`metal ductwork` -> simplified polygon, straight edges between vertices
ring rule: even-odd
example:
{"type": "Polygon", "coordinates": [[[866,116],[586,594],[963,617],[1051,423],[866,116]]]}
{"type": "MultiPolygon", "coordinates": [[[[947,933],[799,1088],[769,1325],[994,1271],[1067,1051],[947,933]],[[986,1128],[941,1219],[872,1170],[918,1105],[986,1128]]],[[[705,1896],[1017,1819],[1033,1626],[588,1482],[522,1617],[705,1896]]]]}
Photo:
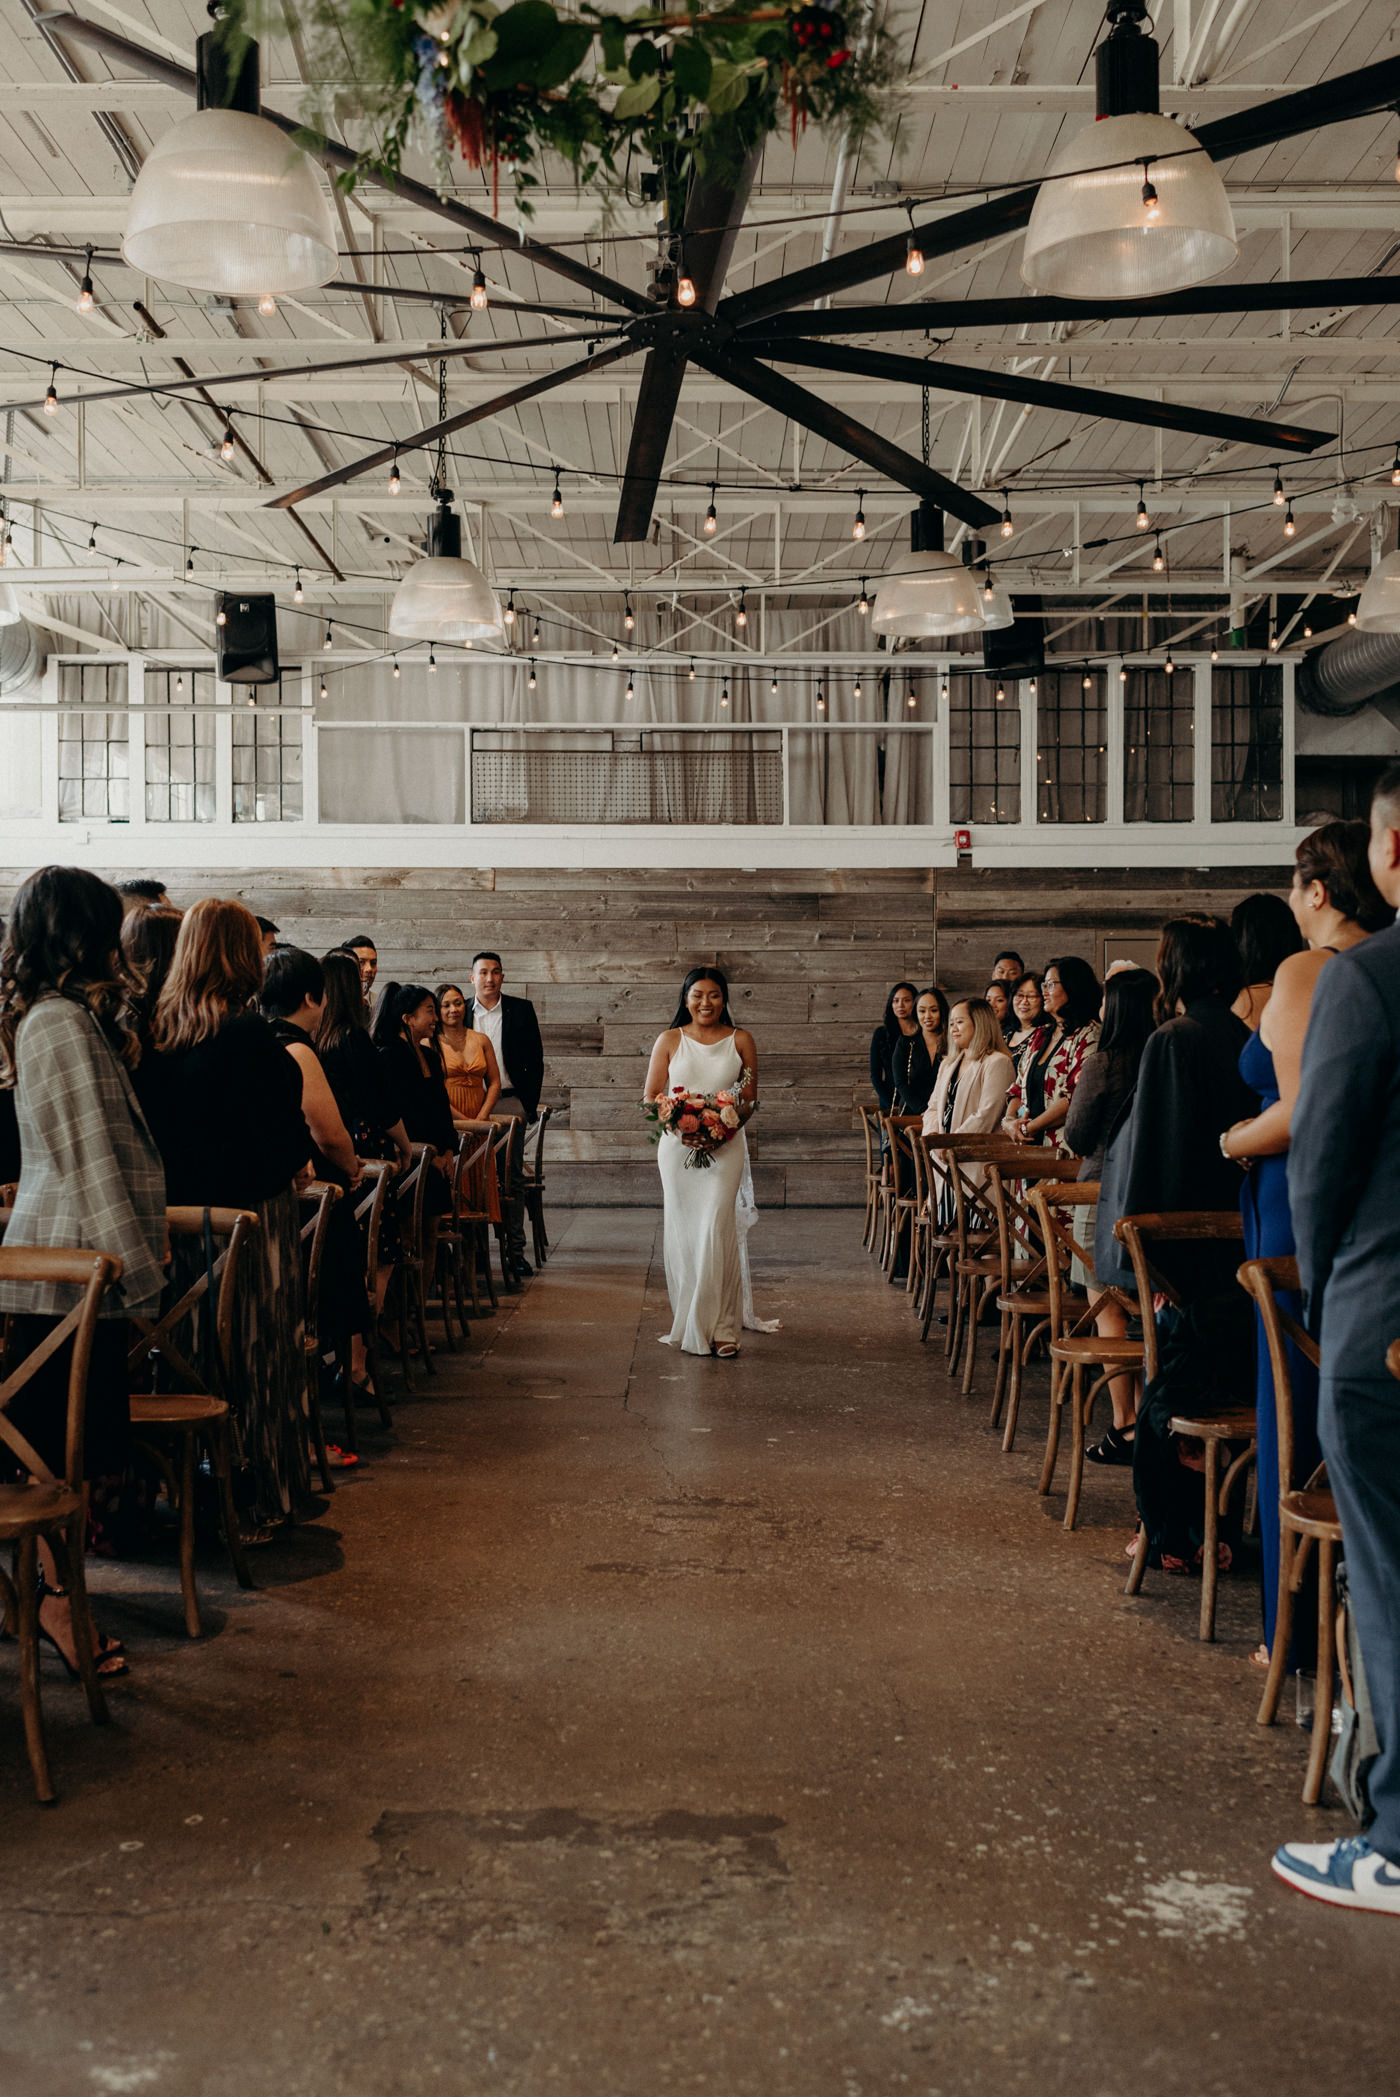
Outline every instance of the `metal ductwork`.
{"type": "Polygon", "coordinates": [[[1308,712],[1330,718],[1351,717],[1370,704],[1385,712],[1400,706],[1400,634],[1357,631],[1346,633],[1304,660],[1296,673],[1295,692],[1299,704],[1308,712]]]}
{"type": "Polygon", "coordinates": [[[27,618],[22,618],[0,626],[0,700],[17,698],[23,695],[37,694],[47,652],[44,636],[27,618]]]}

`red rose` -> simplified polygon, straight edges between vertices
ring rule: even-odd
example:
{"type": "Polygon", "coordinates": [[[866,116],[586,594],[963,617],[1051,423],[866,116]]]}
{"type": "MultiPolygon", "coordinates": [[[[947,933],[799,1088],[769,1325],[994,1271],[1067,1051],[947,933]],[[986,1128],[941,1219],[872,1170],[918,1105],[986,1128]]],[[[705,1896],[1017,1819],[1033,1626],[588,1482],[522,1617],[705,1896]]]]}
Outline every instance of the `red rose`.
{"type": "Polygon", "coordinates": [[[836,69],[843,65],[851,57],[848,49],[841,49],[829,55],[827,61],[827,69],[836,69]]]}

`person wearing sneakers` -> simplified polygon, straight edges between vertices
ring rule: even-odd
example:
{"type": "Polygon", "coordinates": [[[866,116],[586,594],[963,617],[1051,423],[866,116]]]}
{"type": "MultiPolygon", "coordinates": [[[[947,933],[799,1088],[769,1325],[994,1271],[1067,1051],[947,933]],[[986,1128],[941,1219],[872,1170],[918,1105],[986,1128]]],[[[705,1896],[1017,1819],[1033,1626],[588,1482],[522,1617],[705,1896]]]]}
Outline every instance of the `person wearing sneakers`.
{"type": "MultiPolygon", "coordinates": [[[[1342,1526],[1350,1597],[1380,1746],[1367,1776],[1370,1816],[1361,1834],[1325,1844],[1289,1844],[1277,1850],[1272,1868],[1284,1882],[1323,1902],[1400,1916],[1400,1384],[1386,1370],[1387,1347],[1400,1333],[1400,1234],[1395,1195],[1400,1163],[1400,925],[1392,925],[1338,954],[1328,965],[1325,996],[1314,1001],[1302,1057],[1301,1086],[1293,1115],[1288,1171],[1290,1204],[1308,1325],[1321,1339],[1318,1432],[1342,1526]]],[[[1370,869],[1385,903],[1400,910],[1400,765],[1392,764],[1375,784],[1371,811],[1370,869]]]]}

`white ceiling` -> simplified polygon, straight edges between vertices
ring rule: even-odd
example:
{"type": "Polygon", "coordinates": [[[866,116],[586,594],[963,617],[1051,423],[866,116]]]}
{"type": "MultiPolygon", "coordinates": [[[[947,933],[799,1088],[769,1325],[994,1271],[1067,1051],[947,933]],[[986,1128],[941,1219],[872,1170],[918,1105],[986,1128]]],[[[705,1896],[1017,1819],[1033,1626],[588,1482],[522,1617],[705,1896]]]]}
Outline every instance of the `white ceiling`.
{"type": "MultiPolygon", "coordinates": [[[[221,395],[272,481],[265,487],[248,459],[219,460],[219,415],[168,396],[45,416],[21,404],[0,419],[17,557],[37,562],[35,583],[90,600],[114,592],[207,626],[210,581],[265,582],[287,603],[300,561],[310,604],[353,606],[360,631],[374,625],[423,528],[429,459],[406,454],[402,495],[389,497],[382,469],[302,508],[305,526],[346,577],[335,585],[301,529],[267,500],[435,419],[434,306],[327,289],[260,317],[253,302],[230,309],[99,260],[95,312],[74,310],[80,262],[0,256],[0,385],[6,403],[34,403],[56,358],[61,394],[177,376],[176,357],[198,374],[244,379],[221,395]],[[399,354],[375,370],[278,379],[279,367],[373,348],[399,354]],[[132,309],[139,298],[166,335],[150,342],[132,309]],[[45,524],[36,547],[26,532],[35,501],[45,524]],[[197,587],[184,585],[192,543],[197,587]]],[[[1389,495],[1400,305],[1309,312],[1059,325],[957,334],[947,352],[955,360],[1336,430],[1346,447],[1284,468],[1299,527],[1291,545],[1269,500],[1275,461],[1251,450],[1074,416],[932,393],[932,464],[997,501],[1005,485],[1017,523],[1011,584],[1088,608],[1135,608],[1143,595],[1223,599],[1230,555],[1245,591],[1330,589],[1365,575],[1376,506],[1389,495]],[[1171,525],[1169,572],[1152,575],[1149,546],[1129,536],[1140,477],[1155,517],[1171,525]]],[[[695,606],[738,586],[815,606],[844,603],[902,539],[909,495],[698,371],[687,377],[649,543],[615,547],[613,519],[641,357],[461,434],[449,475],[494,581],[596,631],[613,630],[616,592],[675,592],[695,606]],[[716,538],[699,532],[712,475],[721,481],[716,538]],[[849,536],[859,488],[871,529],[863,548],[849,536]],[[554,469],[563,469],[565,518],[548,516],[554,469]]],[[[1100,0],[981,0],[937,7],[896,3],[889,15],[913,79],[895,142],[851,157],[830,222],[838,153],[815,133],[769,146],[727,288],[755,284],[908,223],[880,184],[931,199],[1039,176],[1065,131],[1089,116],[1100,0]]],[[[0,239],[117,249],[132,171],[189,102],[71,41],[65,65],[29,16],[30,0],[0,14],[0,239]]],[[[1240,282],[1391,273],[1400,242],[1394,115],[1343,124],[1224,165],[1241,235],[1240,282]]],[[[1394,7],[1378,0],[1161,0],[1164,107],[1201,122],[1400,51],[1394,7]]],[[[341,206],[343,272],[412,292],[464,294],[463,234],[367,183],[341,206]]],[[[910,303],[909,333],[880,336],[876,348],[923,355],[918,300],[1019,294],[1020,235],[838,298],[910,303]]],[[[449,366],[450,409],[484,398],[574,353],[512,345],[566,327],[494,308],[451,319],[482,351],[449,366]]],[[[531,227],[640,289],[654,245],[652,213],[624,209],[604,235],[559,168],[531,227]]],[[[188,64],[206,16],[194,0],[75,0],[77,11],[188,64]]],[[[919,450],[918,392],[794,369],[794,375],[910,451],[919,450]]],[[[492,292],[557,304],[581,295],[516,253],[485,256],[492,292]]],[[[264,103],[292,113],[302,93],[296,51],[285,36],[263,43],[264,103]]],[[[459,166],[457,194],[489,211],[490,179],[459,166]]]]}

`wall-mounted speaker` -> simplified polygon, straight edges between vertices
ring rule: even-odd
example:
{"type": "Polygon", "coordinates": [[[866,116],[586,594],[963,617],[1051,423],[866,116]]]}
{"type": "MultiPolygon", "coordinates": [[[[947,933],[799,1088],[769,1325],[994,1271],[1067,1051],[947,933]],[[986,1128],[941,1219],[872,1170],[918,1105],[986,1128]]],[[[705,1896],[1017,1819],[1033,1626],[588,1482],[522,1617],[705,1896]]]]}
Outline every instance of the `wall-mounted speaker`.
{"type": "Polygon", "coordinates": [[[275,598],[269,594],[254,594],[218,593],[215,611],[224,613],[225,623],[216,627],[217,675],[221,681],[250,685],[275,683],[279,676],[275,598]]]}
{"type": "MultiPolygon", "coordinates": [[[[1011,678],[1039,676],[1044,671],[1044,618],[1017,615],[1010,626],[989,630],[983,634],[983,658],[985,670],[990,674],[1011,678]]],[[[1040,611],[1040,600],[1032,598],[1013,603],[1013,611],[1040,611]]]]}

